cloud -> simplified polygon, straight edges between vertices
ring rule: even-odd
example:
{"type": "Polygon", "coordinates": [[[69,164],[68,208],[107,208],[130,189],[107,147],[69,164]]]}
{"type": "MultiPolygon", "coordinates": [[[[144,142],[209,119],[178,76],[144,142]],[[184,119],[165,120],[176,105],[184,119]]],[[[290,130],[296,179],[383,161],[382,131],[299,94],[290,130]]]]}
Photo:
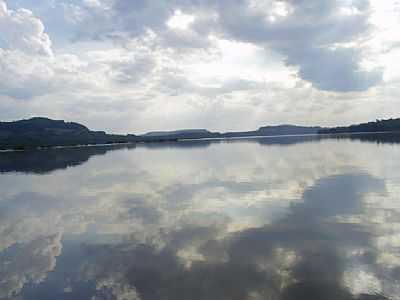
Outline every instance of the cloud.
{"type": "Polygon", "coordinates": [[[54,56],[52,48],[52,43],[49,36],[45,33],[45,29],[42,22],[39,18],[35,17],[32,11],[25,9],[9,10],[5,1],[0,1],[0,30],[2,33],[0,37],[0,94],[10,96],[19,99],[24,99],[52,91],[55,87],[55,72],[51,62],[54,56]]]}
{"type": "Polygon", "coordinates": [[[55,78],[54,70],[46,57],[35,57],[35,62],[32,62],[33,57],[30,55],[17,50],[5,50],[0,48],[0,77],[1,81],[0,86],[0,94],[10,96],[19,99],[28,99],[35,96],[40,95],[54,91],[55,87],[54,77],[55,78]]]}
{"type": "Polygon", "coordinates": [[[365,71],[361,70],[359,64],[360,60],[360,54],[353,49],[342,49],[310,49],[305,53],[301,50],[295,51],[291,54],[289,63],[294,63],[301,60],[299,74],[302,79],[312,82],[317,89],[323,90],[343,92],[364,91],[380,83],[382,79],[382,71],[378,69],[371,71],[365,71]],[[320,66],[324,66],[322,69],[320,66]]]}
{"type": "Polygon", "coordinates": [[[49,56],[53,56],[52,44],[49,36],[45,32],[44,26],[40,19],[39,19],[33,15],[32,11],[22,8],[15,11],[13,10],[9,10],[5,1],[1,0],[0,3],[0,29],[1,33],[0,40],[0,47],[6,49],[12,50],[17,49],[25,53],[49,56]]]}
{"type": "Polygon", "coordinates": [[[118,17],[118,22],[111,24],[101,21],[100,17],[88,11],[89,17],[82,22],[95,21],[104,25],[94,28],[92,34],[96,37],[119,39],[123,37],[130,38],[142,35],[147,30],[151,30],[164,41],[164,45],[174,48],[187,47],[206,47],[210,45],[208,39],[210,34],[239,41],[248,42],[276,51],[284,56],[288,65],[298,68],[298,74],[303,80],[311,82],[316,89],[339,92],[365,91],[381,82],[383,72],[379,69],[367,70],[362,68],[363,52],[360,39],[369,35],[371,27],[369,23],[370,9],[368,1],[347,1],[337,0],[328,2],[316,0],[310,1],[248,1],[240,0],[227,3],[221,3],[217,1],[181,1],[167,2],[163,1],[129,2],[116,0],[103,11],[102,19],[111,20],[118,17]],[[191,17],[188,29],[175,30],[168,26],[178,12],[183,16],[191,17]],[[204,17],[205,12],[214,17],[204,17]]]}
{"type": "MultiPolygon", "coordinates": [[[[389,63],[398,57],[395,48],[384,54],[379,49],[383,45],[395,44],[398,39],[393,30],[384,29],[382,18],[385,12],[375,1],[318,1],[238,0],[227,3],[211,0],[139,1],[108,0],[55,2],[51,5],[44,3],[37,7],[27,0],[23,0],[15,4],[2,2],[2,22],[8,42],[0,41],[0,109],[3,119],[14,119],[36,115],[42,115],[81,122],[92,128],[120,133],[194,127],[223,131],[235,129],[250,130],[268,123],[297,123],[301,125],[335,125],[365,121],[369,119],[392,117],[397,108],[398,88],[396,65],[389,63]]],[[[390,20],[391,27],[396,27],[394,15],[390,20]]]]}
{"type": "MultiPolygon", "coordinates": [[[[359,38],[368,35],[370,28],[368,22],[369,15],[368,2],[364,1],[362,6],[359,2],[330,1],[283,1],[279,2],[287,5],[287,13],[276,20],[271,19],[256,7],[252,9],[246,5],[227,7],[220,11],[221,25],[224,31],[233,38],[263,45],[272,48],[285,56],[287,64],[298,68],[300,77],[304,80],[311,82],[317,89],[337,92],[364,91],[380,82],[382,78],[382,74],[380,70],[367,71],[362,69],[360,65],[363,55],[359,42],[359,38]],[[340,13],[342,9],[356,6],[357,14],[351,15],[344,15],[340,13]],[[355,43],[350,47],[340,46],[347,43],[355,43]]],[[[270,6],[275,1],[267,1],[270,6]]]]}
{"type": "MultiPolygon", "coordinates": [[[[145,49],[133,51],[128,51],[123,49],[104,51],[96,51],[91,53],[95,62],[103,65],[107,68],[105,76],[109,76],[109,81],[121,84],[137,84],[150,77],[157,66],[157,55],[154,53],[150,53],[148,49],[141,47],[145,49]]],[[[134,44],[139,46],[140,41],[134,44]]],[[[134,47],[133,43],[131,43],[130,47],[134,47]]]]}

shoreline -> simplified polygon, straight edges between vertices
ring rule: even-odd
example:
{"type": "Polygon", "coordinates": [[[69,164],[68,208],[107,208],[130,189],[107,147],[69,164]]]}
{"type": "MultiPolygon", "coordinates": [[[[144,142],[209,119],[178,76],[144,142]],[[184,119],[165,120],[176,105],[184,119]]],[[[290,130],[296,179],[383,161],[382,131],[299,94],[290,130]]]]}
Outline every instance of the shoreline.
{"type": "Polygon", "coordinates": [[[137,141],[118,143],[110,143],[88,144],[66,145],[44,146],[19,146],[22,147],[27,147],[22,149],[8,148],[0,149],[0,153],[37,151],[56,149],[72,149],[76,148],[97,147],[101,147],[124,146],[140,144],[147,144],[170,143],[201,141],[207,141],[240,140],[251,139],[274,138],[297,137],[334,137],[347,136],[371,134],[383,134],[398,133],[400,136],[400,131],[378,131],[374,132],[349,132],[343,133],[301,134],[279,135],[269,135],[263,136],[259,135],[249,136],[225,137],[196,138],[194,139],[168,139],[162,140],[162,139],[151,141],[137,141]]]}

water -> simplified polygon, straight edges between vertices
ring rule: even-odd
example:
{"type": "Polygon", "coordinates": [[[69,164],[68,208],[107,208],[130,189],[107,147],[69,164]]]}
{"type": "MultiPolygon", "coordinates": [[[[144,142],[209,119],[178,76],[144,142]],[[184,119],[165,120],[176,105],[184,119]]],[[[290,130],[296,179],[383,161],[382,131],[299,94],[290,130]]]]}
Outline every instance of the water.
{"type": "Polygon", "coordinates": [[[400,299],[400,145],[396,136],[365,135],[342,139],[322,139],[314,137],[256,139],[235,141],[209,141],[129,146],[97,147],[0,153],[0,299],[47,299],[190,300],[327,299],[400,299]]]}

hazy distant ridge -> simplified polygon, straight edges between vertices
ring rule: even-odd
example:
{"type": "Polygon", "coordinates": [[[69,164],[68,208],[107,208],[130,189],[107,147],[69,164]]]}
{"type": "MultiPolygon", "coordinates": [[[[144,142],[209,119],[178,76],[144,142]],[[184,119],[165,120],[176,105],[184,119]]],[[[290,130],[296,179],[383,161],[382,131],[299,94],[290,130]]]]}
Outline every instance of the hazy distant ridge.
{"type": "Polygon", "coordinates": [[[232,132],[218,133],[220,132],[211,132],[205,129],[187,129],[171,131],[156,131],[147,133],[143,135],[136,135],[132,134],[122,135],[108,134],[103,131],[92,131],[82,124],[60,120],[53,120],[48,118],[37,117],[26,120],[22,120],[11,122],[0,122],[0,149],[23,149],[32,147],[61,146],[97,144],[129,143],[142,142],[153,142],[174,141],[186,139],[228,138],[258,136],[300,135],[311,134],[326,134],[345,133],[368,132],[393,131],[400,131],[400,119],[378,120],[377,121],[344,127],[324,128],[316,126],[311,127],[305,126],[288,125],[264,126],[254,131],[232,132]]]}

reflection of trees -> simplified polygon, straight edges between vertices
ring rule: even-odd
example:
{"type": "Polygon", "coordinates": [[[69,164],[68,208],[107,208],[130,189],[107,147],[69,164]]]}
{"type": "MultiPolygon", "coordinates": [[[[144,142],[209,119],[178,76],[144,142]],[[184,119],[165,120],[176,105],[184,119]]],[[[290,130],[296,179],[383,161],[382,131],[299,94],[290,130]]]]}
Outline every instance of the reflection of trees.
{"type": "Polygon", "coordinates": [[[188,141],[177,143],[178,142],[139,144],[114,145],[104,146],[89,146],[47,149],[43,150],[19,151],[4,152],[0,153],[0,173],[15,172],[45,174],[55,170],[64,169],[78,166],[88,161],[93,156],[104,155],[110,151],[124,149],[133,149],[137,147],[145,147],[149,149],[172,148],[182,148],[186,149],[191,148],[207,147],[210,143],[206,141],[202,141],[194,142],[188,141]]]}
{"type": "Polygon", "coordinates": [[[42,150],[22,151],[8,152],[0,153],[0,173],[13,172],[35,173],[44,174],[59,169],[64,169],[70,167],[78,166],[88,161],[91,156],[102,155],[106,154],[109,151],[123,148],[124,146],[106,146],[104,147],[96,146],[94,147],[66,148],[42,150]]]}
{"type": "Polygon", "coordinates": [[[78,166],[88,161],[92,156],[103,155],[110,151],[121,149],[134,149],[138,147],[143,147],[147,149],[166,149],[170,148],[177,149],[205,148],[213,144],[228,143],[256,143],[263,146],[272,146],[276,145],[287,146],[298,144],[317,142],[326,139],[345,139],[358,140],[366,142],[385,143],[400,143],[400,134],[394,133],[381,133],[379,134],[367,134],[316,136],[318,135],[269,137],[251,138],[220,140],[195,140],[176,142],[172,142],[120,145],[98,146],[64,148],[41,150],[24,151],[4,152],[0,153],[0,173],[15,172],[33,173],[44,174],[55,170],[78,166]]]}
{"type": "Polygon", "coordinates": [[[379,144],[399,144],[400,142],[400,132],[388,132],[386,133],[368,133],[346,134],[341,134],[326,136],[323,138],[334,139],[343,139],[358,140],[358,141],[374,143],[379,144]]]}

